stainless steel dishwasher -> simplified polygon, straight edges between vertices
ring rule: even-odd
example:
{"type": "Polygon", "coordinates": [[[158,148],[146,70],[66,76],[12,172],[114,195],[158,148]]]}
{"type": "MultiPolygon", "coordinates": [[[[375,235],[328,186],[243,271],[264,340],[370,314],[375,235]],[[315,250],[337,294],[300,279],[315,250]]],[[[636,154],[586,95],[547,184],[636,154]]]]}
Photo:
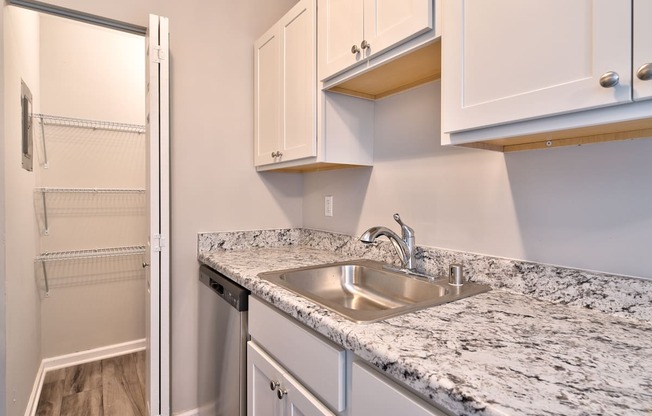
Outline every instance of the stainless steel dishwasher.
{"type": "Polygon", "coordinates": [[[201,283],[199,287],[198,368],[198,403],[200,416],[246,416],[246,344],[248,336],[247,317],[249,291],[218,272],[202,264],[200,268],[199,278],[201,283]]]}

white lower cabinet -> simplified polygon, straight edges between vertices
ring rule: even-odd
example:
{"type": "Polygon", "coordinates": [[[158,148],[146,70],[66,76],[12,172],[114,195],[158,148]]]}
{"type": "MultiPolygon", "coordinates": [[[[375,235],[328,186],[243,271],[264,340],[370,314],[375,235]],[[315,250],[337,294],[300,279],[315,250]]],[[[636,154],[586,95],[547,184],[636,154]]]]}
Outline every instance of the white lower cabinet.
{"type": "Polygon", "coordinates": [[[350,352],[256,298],[250,296],[249,307],[249,329],[251,337],[247,347],[247,416],[314,415],[363,416],[432,416],[446,415],[410,391],[360,361],[350,352]]]}
{"type": "Polygon", "coordinates": [[[393,416],[397,415],[408,416],[436,416],[445,415],[411,393],[392,382],[384,376],[362,364],[354,362],[352,368],[351,415],[393,416]]]}
{"type": "Polygon", "coordinates": [[[320,402],[282,367],[253,342],[250,341],[247,346],[248,388],[247,400],[248,416],[280,416],[287,415],[296,416],[300,415],[311,416],[334,416],[334,414],[320,402]]]}

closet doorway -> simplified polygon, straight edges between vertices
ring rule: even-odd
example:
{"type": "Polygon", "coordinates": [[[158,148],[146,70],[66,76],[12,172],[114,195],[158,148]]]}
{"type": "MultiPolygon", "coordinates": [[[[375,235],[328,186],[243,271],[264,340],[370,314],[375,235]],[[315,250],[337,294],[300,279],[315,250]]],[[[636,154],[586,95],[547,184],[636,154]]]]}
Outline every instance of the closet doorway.
{"type": "Polygon", "coordinates": [[[33,90],[32,119],[34,146],[34,206],[37,225],[35,275],[41,294],[41,354],[46,370],[87,361],[95,354],[97,359],[135,350],[147,350],[144,371],[146,383],[143,393],[149,415],[169,415],[169,220],[169,88],[167,50],[167,19],[151,15],[148,29],[48,6],[43,14],[42,3],[22,1],[17,4],[38,13],[39,81],[33,90]]]}

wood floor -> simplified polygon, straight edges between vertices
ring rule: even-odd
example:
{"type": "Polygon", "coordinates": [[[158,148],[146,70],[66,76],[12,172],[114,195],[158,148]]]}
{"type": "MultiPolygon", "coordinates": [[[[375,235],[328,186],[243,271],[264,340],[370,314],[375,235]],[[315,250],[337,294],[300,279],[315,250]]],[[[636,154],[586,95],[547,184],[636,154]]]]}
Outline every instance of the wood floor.
{"type": "Polygon", "coordinates": [[[45,376],[44,384],[41,393],[36,414],[38,416],[146,416],[145,393],[145,351],[130,354],[57,370],[48,371],[45,376]]]}

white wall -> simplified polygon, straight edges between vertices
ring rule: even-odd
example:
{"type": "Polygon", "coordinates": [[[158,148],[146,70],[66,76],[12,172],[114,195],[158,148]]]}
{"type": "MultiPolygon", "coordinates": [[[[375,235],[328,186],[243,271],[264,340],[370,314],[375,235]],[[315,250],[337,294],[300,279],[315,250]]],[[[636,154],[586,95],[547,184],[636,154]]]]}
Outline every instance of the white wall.
{"type": "MultiPolygon", "coordinates": [[[[7,394],[6,373],[6,284],[6,244],[5,221],[5,175],[4,168],[5,148],[4,144],[5,134],[4,129],[0,129],[0,411],[6,412],[6,398],[7,394]]],[[[4,112],[5,106],[4,99],[5,95],[4,78],[4,41],[1,49],[0,47],[0,97],[4,97],[0,101],[0,125],[5,127],[5,116],[4,112]]],[[[4,7],[0,7],[0,33],[3,33],[4,40],[4,7]]]]}
{"type": "Polygon", "coordinates": [[[172,54],[172,165],[172,243],[172,386],[173,410],[179,411],[196,407],[197,383],[197,326],[198,264],[196,258],[197,231],[251,229],[301,226],[302,217],[302,177],[290,174],[256,174],[253,165],[253,42],[294,4],[295,0],[259,1],[252,0],[207,2],[195,0],[169,10],[172,54]]]}
{"type": "Polygon", "coordinates": [[[85,119],[111,121],[143,125],[145,121],[145,41],[143,36],[135,35],[58,17],[41,14],[41,46],[40,50],[41,62],[41,111],[48,114],[85,119]]]}
{"type": "Polygon", "coordinates": [[[594,270],[652,278],[652,259],[649,255],[652,239],[652,196],[649,191],[652,180],[652,166],[649,162],[652,146],[651,139],[507,154],[471,149],[440,147],[440,84],[435,82],[407,92],[376,102],[374,164],[372,169],[310,173],[304,176],[304,226],[358,235],[370,226],[382,224],[399,230],[390,215],[398,211],[405,222],[415,229],[418,244],[594,270]],[[328,218],[323,216],[324,195],[334,195],[334,217],[328,218]]]}
{"type": "Polygon", "coordinates": [[[33,202],[34,174],[21,168],[21,119],[20,110],[21,78],[28,84],[35,100],[34,109],[38,110],[39,80],[39,58],[38,54],[39,36],[38,17],[34,14],[16,9],[4,9],[4,86],[5,90],[4,127],[4,200],[5,216],[3,220],[5,228],[5,262],[6,317],[7,391],[6,414],[10,416],[23,415],[40,363],[40,336],[39,293],[34,277],[33,257],[36,253],[33,202]]]}

